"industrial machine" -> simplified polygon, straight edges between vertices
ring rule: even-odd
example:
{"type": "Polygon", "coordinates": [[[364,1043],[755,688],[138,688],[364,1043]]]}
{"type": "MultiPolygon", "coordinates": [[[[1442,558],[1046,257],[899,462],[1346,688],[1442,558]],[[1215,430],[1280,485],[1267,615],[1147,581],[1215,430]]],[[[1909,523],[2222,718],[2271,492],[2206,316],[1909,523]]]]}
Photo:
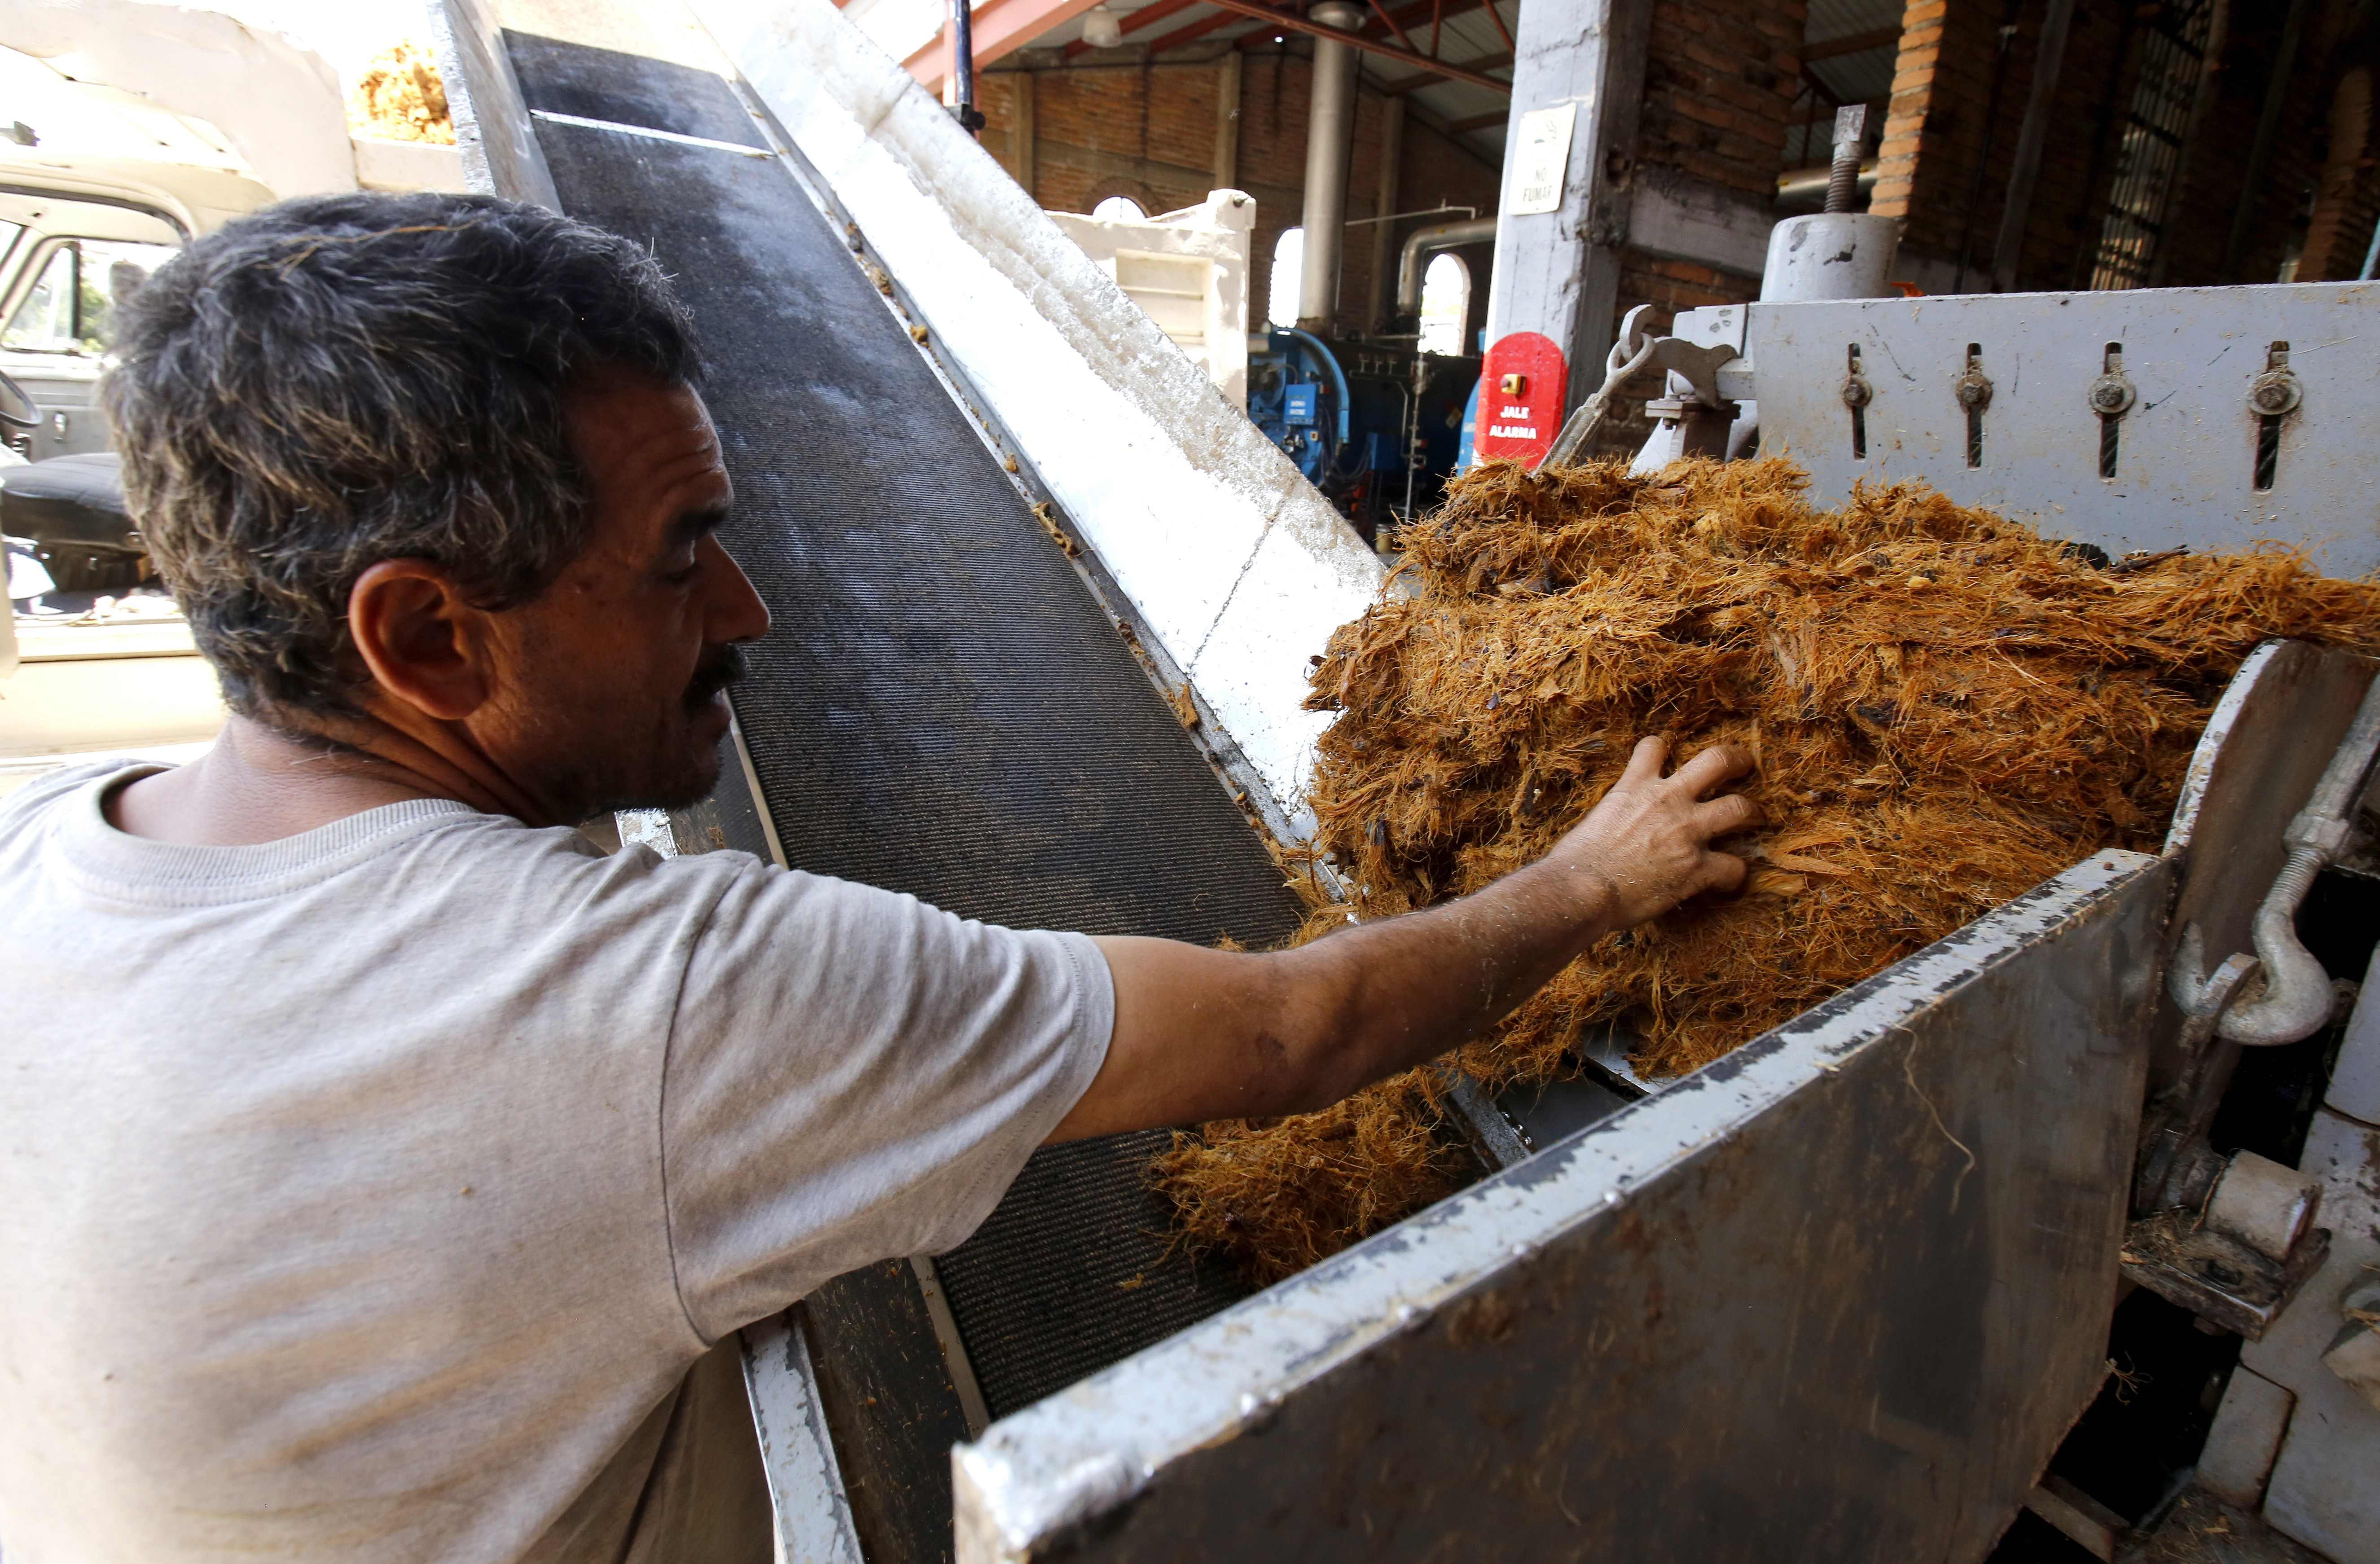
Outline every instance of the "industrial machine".
{"type": "MultiPolygon", "coordinates": [[[[860,1560],[1393,1558],[1504,1554],[1645,1560],[1982,1558],[2023,1505],[2112,1551],[2119,1528],[2053,1459],[2109,1378],[2108,1329],[2126,1296],[2177,1300],[2242,1367],[2222,1383],[2213,1452],[2275,1523],[2343,1564],[2379,1546],[2367,1267],[2380,1262],[2380,999],[2353,1005],[2335,1069],[2337,977],[2370,953],[2366,802],[2380,700],[2364,660],[2279,644],[2251,660],[2211,723],[2163,853],[2103,853],[1694,1075],[1654,1088],[1604,1039],[1583,1083],[1521,1102],[1451,1089],[1481,1176],[1449,1201],[1254,1296],[1169,1252],[1139,1173],[1155,1136],[1045,1150],[966,1245],[851,1274],[745,1333],[746,1368],[785,1558],[860,1560]],[[2288,1111],[2243,1112],[2247,1082],[2288,1111]]],[[[720,358],[710,391],[740,496],[727,536],[778,618],[736,699],[735,766],[704,806],[623,821],[623,836],[671,853],[732,845],[1006,921],[1261,942],[1294,922],[1262,836],[1293,837],[1318,715],[1301,709],[1305,660],[1381,589],[1381,564],[1301,470],[1350,471],[1363,398],[1327,344],[1281,346],[1274,430],[1254,427],[911,80],[824,0],[556,8],[446,0],[448,84],[467,166],[482,187],[583,215],[653,247],[720,358]]],[[[1746,418],[1831,492],[1864,476],[1920,478],[2114,552],[2284,537],[2350,572],[2371,564],[2373,525],[2350,475],[2380,424],[2346,348],[2380,311],[2380,291],[2345,285],[2225,295],[1778,300],[1691,316],[1668,341],[1620,344],[1673,376],[1655,413],[1678,448],[1710,449],[1746,418]]],[[[1480,418],[1546,445],[1591,387],[1570,385],[1592,297],[1520,363],[1505,341],[1531,267],[1502,263],[1526,233],[1506,218],[1480,418]]],[[[1558,171],[1543,232],[1593,239],[1558,171]]],[[[1546,62],[1524,18],[1522,100],[1546,62]]]]}
{"type": "Polygon", "coordinates": [[[1326,340],[1300,329],[1275,327],[1249,356],[1249,418],[1347,517],[1366,541],[1379,546],[1383,532],[1433,508],[1458,465],[1462,409],[1477,384],[1478,358],[1428,354],[1405,345],[1326,340]]]}

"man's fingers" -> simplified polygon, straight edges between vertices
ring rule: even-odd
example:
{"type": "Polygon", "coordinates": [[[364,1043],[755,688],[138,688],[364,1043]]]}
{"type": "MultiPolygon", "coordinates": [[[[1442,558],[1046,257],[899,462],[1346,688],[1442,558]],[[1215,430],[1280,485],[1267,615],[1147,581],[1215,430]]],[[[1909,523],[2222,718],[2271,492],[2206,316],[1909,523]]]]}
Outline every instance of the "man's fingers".
{"type": "Polygon", "coordinates": [[[1707,840],[1757,826],[1763,818],[1759,806],[1743,794],[1728,794],[1694,806],[1692,818],[1695,827],[1707,840]]]}
{"type": "Polygon", "coordinates": [[[1666,735],[1653,734],[1638,739],[1621,782],[1624,784],[1655,781],[1659,778],[1668,755],[1669,741],[1666,735]]]}
{"type": "Polygon", "coordinates": [[[1713,852],[1707,855],[1706,862],[1710,870],[1707,888],[1724,892],[1734,892],[1742,888],[1747,877],[1748,867],[1745,859],[1724,853],[1713,852]]]}
{"type": "Polygon", "coordinates": [[[1751,752],[1741,744],[1728,743],[1706,748],[1681,766],[1673,780],[1688,788],[1690,796],[1698,798],[1720,783],[1750,770],[1754,763],[1751,752]]]}

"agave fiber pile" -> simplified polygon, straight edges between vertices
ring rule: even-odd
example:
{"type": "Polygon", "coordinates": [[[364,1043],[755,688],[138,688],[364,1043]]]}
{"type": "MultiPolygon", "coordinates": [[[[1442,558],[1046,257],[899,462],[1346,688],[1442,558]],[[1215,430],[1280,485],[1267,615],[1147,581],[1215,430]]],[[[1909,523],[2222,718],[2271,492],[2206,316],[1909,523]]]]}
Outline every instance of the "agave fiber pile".
{"type": "MultiPolygon", "coordinates": [[[[1642,479],[1609,463],[1536,472],[1505,463],[1475,469],[1407,540],[1406,583],[1336,634],[1313,672],[1309,707],[1340,714],[1322,740],[1310,796],[1324,853],[1367,919],[1463,895],[1543,855],[1615,779],[1638,735],[1670,734],[1677,759],[1723,739],[1752,749],[1766,826],[1733,845],[1754,864],[1747,889],[1602,940],[1458,1061],[1492,1089],[1557,1077],[1583,1031],[1618,1023],[1636,1037],[1635,1067],[1655,1076],[1694,1070],[2103,848],[2157,849],[2195,741],[2229,677],[2262,638],[2286,636],[2380,651],[2380,583],[2326,579],[2278,549],[2216,558],[2177,553],[2100,564],[2000,515],[1958,505],[1916,484],[1868,489],[1837,510],[1813,506],[1798,468],[1769,461],[1681,464],[1642,479]]],[[[1263,1282],[1292,1273],[1452,1191],[1468,1163],[1439,1124],[1437,1075],[1422,1070],[1384,1082],[1330,1110],[1277,1121],[1218,1122],[1179,1138],[1153,1172],[1177,1206],[1183,1238],[1263,1282]]],[[[1346,927],[1350,908],[1318,902],[1304,938],[1346,927]]]]}

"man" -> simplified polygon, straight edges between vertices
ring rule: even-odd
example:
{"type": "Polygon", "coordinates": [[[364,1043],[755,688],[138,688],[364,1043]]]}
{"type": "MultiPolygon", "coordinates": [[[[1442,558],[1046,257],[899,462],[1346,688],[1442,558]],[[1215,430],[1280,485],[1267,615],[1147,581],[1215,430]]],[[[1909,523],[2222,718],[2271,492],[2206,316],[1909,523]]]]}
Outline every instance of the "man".
{"type": "Polygon", "coordinates": [[[685,320],[650,261],[622,241],[539,211],[473,197],[339,197],[284,204],[196,243],[141,289],[106,389],[135,513],[234,709],[222,739],[192,765],[91,767],[37,783],[0,806],[0,1540],[11,1564],[278,1557],[440,1560],[767,1558],[766,1513],[729,1339],[846,1268],[958,1243],[1038,1145],[1139,1128],[1310,1109],[1451,1047],[1523,1000],[1597,937],[1743,874],[1710,840],[1753,819],[1740,797],[1704,799],[1747,758],[1706,752],[1666,779],[1658,741],[1548,858],[1463,902],[1272,955],[983,927],[895,895],[721,854],[599,855],[570,827],[611,807],[689,804],[710,789],[739,655],[769,616],[713,531],[733,503],[685,320]]]}

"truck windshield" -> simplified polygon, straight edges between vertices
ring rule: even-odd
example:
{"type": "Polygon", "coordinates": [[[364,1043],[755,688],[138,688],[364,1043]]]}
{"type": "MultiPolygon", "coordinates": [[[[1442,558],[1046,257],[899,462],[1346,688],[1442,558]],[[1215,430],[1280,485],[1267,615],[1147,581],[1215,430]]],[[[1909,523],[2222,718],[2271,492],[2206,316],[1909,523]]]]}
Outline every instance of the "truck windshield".
{"type": "Polygon", "coordinates": [[[151,273],[175,253],[173,246],[76,238],[59,245],[51,254],[35,283],[0,332],[0,346],[9,350],[100,356],[113,346],[117,311],[145,285],[151,273]]]}

